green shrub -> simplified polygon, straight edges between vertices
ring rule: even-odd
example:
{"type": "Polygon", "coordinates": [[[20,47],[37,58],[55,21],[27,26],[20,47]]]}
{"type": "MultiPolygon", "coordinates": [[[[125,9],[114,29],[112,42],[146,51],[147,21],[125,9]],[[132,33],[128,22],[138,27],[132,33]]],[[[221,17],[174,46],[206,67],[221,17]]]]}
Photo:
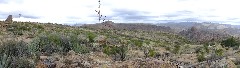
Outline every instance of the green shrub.
{"type": "Polygon", "coordinates": [[[36,52],[34,53],[39,52],[44,52],[50,55],[51,54],[57,52],[66,54],[64,53],[66,53],[70,51],[71,50],[72,50],[78,53],[88,53],[90,51],[88,47],[85,45],[83,45],[87,43],[82,43],[85,41],[82,41],[79,37],[78,39],[78,35],[76,35],[73,33],[69,33],[64,35],[59,33],[51,33],[49,34],[43,34],[37,37],[31,42],[32,46],[29,46],[31,51],[36,52]]]}
{"type": "Polygon", "coordinates": [[[60,36],[51,35],[52,34],[45,36],[46,35],[42,35],[34,38],[34,40],[30,43],[29,48],[32,53],[36,53],[43,52],[47,54],[48,55],[53,54],[51,53],[62,51],[63,49],[61,48],[64,48],[59,45],[61,45],[60,40],[62,40],[58,37],[60,36]]]}
{"type": "Polygon", "coordinates": [[[199,62],[201,62],[206,60],[205,56],[205,52],[201,51],[200,50],[197,54],[198,63],[199,62]]]}
{"type": "Polygon", "coordinates": [[[114,54],[112,52],[114,51],[110,49],[112,49],[112,48],[108,46],[104,46],[103,49],[103,53],[107,54],[108,55],[114,54]]]}
{"type": "Polygon", "coordinates": [[[223,56],[224,51],[222,50],[224,49],[219,49],[215,50],[216,55],[219,56],[223,56]]]}
{"type": "Polygon", "coordinates": [[[32,29],[28,26],[30,25],[18,23],[14,23],[12,24],[7,26],[7,30],[10,31],[30,31],[32,29]]]}
{"type": "Polygon", "coordinates": [[[205,44],[203,45],[206,52],[209,53],[210,51],[208,47],[209,44],[205,44]]]}
{"type": "Polygon", "coordinates": [[[143,46],[143,42],[139,40],[132,40],[134,44],[135,45],[139,47],[142,47],[143,46]]]}
{"type": "Polygon", "coordinates": [[[149,52],[149,56],[151,57],[155,57],[156,53],[153,49],[150,49],[149,52]]]}
{"type": "Polygon", "coordinates": [[[23,35],[23,31],[13,31],[13,34],[16,35],[23,35]]]}
{"type": "Polygon", "coordinates": [[[128,49],[128,47],[124,45],[122,45],[119,47],[116,48],[120,50],[116,52],[120,55],[120,60],[123,61],[125,60],[127,51],[128,49]]]}
{"type": "Polygon", "coordinates": [[[30,54],[27,48],[27,44],[25,42],[21,41],[20,42],[16,41],[6,41],[8,42],[4,42],[2,46],[1,44],[0,51],[0,68],[26,68],[24,67],[29,68],[33,68],[34,66],[34,64],[30,63],[27,59],[30,55],[30,54]]]}
{"type": "Polygon", "coordinates": [[[73,47],[73,51],[77,53],[89,53],[90,52],[89,48],[84,45],[82,45],[74,44],[73,47]]]}
{"type": "Polygon", "coordinates": [[[89,42],[92,42],[90,43],[94,42],[94,38],[98,35],[93,34],[95,33],[88,32],[87,35],[87,36],[89,40],[89,42]]]}
{"type": "Polygon", "coordinates": [[[35,67],[34,64],[28,61],[27,58],[23,57],[12,57],[11,60],[10,64],[8,68],[34,68],[35,67]]]}
{"type": "Polygon", "coordinates": [[[72,50],[73,47],[68,37],[67,39],[65,36],[61,36],[60,42],[60,46],[62,50],[60,51],[66,52],[70,52],[68,51],[72,50]]]}
{"type": "Polygon", "coordinates": [[[0,49],[0,53],[1,55],[0,56],[4,56],[2,55],[5,54],[8,56],[16,56],[20,57],[27,56],[29,53],[25,42],[21,41],[19,42],[11,40],[12,41],[4,42],[0,49]]]}
{"type": "Polygon", "coordinates": [[[229,38],[225,40],[222,40],[221,43],[222,46],[227,47],[234,47],[238,46],[236,47],[240,46],[240,42],[236,39],[233,37],[229,38]]]}
{"type": "Polygon", "coordinates": [[[114,55],[114,60],[121,59],[119,60],[124,61],[126,57],[126,52],[127,54],[128,47],[124,45],[120,45],[122,46],[105,46],[103,50],[104,53],[110,56],[113,55],[114,55]]]}
{"type": "Polygon", "coordinates": [[[32,26],[35,28],[40,29],[44,29],[44,27],[42,25],[36,24],[32,26]]]}
{"type": "Polygon", "coordinates": [[[180,52],[181,46],[179,45],[175,45],[174,50],[173,48],[173,53],[178,54],[180,52]]]}

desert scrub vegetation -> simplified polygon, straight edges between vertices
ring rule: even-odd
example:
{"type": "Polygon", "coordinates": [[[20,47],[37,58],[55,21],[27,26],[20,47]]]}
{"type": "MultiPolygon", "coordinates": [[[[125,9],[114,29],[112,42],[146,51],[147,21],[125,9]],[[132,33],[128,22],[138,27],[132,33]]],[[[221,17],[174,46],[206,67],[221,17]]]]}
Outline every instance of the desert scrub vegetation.
{"type": "Polygon", "coordinates": [[[120,61],[118,60],[123,61],[124,61],[126,57],[126,55],[128,48],[126,45],[114,46],[106,46],[108,45],[104,46],[103,52],[108,55],[113,57],[115,61],[120,61]]]}
{"type": "Polygon", "coordinates": [[[84,44],[81,43],[83,40],[78,37],[79,36],[72,33],[67,34],[67,35],[57,33],[53,32],[55,33],[45,34],[43,34],[37,37],[33,40],[31,44],[32,44],[31,46],[32,50],[36,50],[32,52],[43,52],[49,55],[53,53],[59,52],[62,53],[66,53],[71,50],[72,50],[78,53],[88,53],[89,51],[89,47],[88,47],[84,44]]]}
{"type": "Polygon", "coordinates": [[[91,32],[87,32],[87,36],[90,43],[94,42],[94,38],[98,35],[95,35],[95,34],[91,32]]]}
{"type": "Polygon", "coordinates": [[[27,43],[23,41],[17,41],[13,40],[5,42],[2,42],[0,46],[0,68],[25,68],[25,67],[29,68],[33,68],[38,64],[41,55],[51,56],[54,53],[61,54],[59,55],[64,55],[70,51],[71,50],[72,50],[76,53],[82,54],[89,53],[90,51],[89,47],[85,44],[88,42],[84,42],[84,39],[73,33],[64,34],[55,32],[51,32],[53,33],[47,33],[49,34],[43,33],[39,34],[35,37],[33,39],[31,42],[27,43]]]}
{"type": "Polygon", "coordinates": [[[229,47],[227,48],[231,47],[234,47],[234,49],[238,49],[240,45],[240,44],[239,40],[233,37],[231,37],[227,39],[221,41],[221,45],[224,47],[229,47]]]}
{"type": "Polygon", "coordinates": [[[206,60],[206,56],[205,58],[206,54],[206,53],[203,48],[202,48],[198,50],[197,53],[197,58],[198,62],[201,62],[206,60]]]}
{"type": "Polygon", "coordinates": [[[18,41],[12,40],[11,41],[3,42],[3,43],[0,48],[0,68],[24,68],[22,67],[32,68],[34,67],[34,63],[32,63],[29,61],[28,60],[29,57],[31,57],[31,55],[29,51],[26,43],[22,41],[18,41]]]}

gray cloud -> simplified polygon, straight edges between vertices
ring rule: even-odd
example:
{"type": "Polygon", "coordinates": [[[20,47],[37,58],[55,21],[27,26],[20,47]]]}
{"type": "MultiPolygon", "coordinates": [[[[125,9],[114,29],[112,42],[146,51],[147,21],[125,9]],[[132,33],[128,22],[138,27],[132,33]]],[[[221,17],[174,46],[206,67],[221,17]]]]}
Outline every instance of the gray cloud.
{"type": "Polygon", "coordinates": [[[41,17],[37,16],[26,15],[22,15],[21,17],[34,19],[39,19],[41,17]]]}
{"type": "Polygon", "coordinates": [[[156,23],[163,23],[176,22],[203,22],[205,21],[198,18],[182,18],[182,19],[168,20],[157,20],[156,23]]]}
{"type": "Polygon", "coordinates": [[[111,16],[107,16],[111,19],[113,19],[115,17],[119,17],[127,21],[131,21],[142,20],[149,20],[153,18],[157,18],[159,16],[151,16],[147,15],[150,13],[148,12],[133,10],[119,9],[114,9],[113,12],[115,13],[111,16]]]}
{"type": "Polygon", "coordinates": [[[178,19],[175,21],[204,21],[198,18],[184,18],[182,19],[178,19]]]}
{"type": "Polygon", "coordinates": [[[28,14],[22,14],[21,13],[25,13],[21,11],[17,11],[7,12],[1,12],[0,10],[0,18],[3,19],[7,18],[8,15],[13,15],[13,18],[19,18],[19,15],[20,13],[21,15],[21,17],[35,19],[39,19],[41,17],[37,16],[28,14]]]}
{"type": "Polygon", "coordinates": [[[184,10],[182,11],[176,11],[176,12],[163,15],[163,17],[177,17],[189,15],[193,14],[193,12],[192,11],[184,10]]]}

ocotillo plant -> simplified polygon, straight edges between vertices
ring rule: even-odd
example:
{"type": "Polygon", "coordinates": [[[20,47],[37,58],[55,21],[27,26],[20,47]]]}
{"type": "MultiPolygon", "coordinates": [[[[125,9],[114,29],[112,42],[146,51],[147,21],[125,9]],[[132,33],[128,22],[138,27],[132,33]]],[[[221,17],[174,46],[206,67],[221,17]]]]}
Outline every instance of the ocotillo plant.
{"type": "Polygon", "coordinates": [[[104,16],[105,18],[102,18],[103,15],[101,14],[100,9],[101,3],[100,2],[102,1],[99,0],[98,3],[99,3],[98,10],[95,10],[96,13],[97,11],[99,23],[101,23],[101,21],[102,19],[104,23],[106,17],[107,16],[104,16]]]}

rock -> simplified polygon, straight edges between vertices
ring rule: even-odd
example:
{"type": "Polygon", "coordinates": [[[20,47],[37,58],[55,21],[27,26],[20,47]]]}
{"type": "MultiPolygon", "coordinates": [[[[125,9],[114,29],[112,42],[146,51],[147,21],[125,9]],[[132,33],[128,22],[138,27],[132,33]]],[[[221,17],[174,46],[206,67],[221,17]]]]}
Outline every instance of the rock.
{"type": "Polygon", "coordinates": [[[12,23],[13,22],[13,18],[12,15],[9,15],[5,21],[7,23],[12,23]]]}

